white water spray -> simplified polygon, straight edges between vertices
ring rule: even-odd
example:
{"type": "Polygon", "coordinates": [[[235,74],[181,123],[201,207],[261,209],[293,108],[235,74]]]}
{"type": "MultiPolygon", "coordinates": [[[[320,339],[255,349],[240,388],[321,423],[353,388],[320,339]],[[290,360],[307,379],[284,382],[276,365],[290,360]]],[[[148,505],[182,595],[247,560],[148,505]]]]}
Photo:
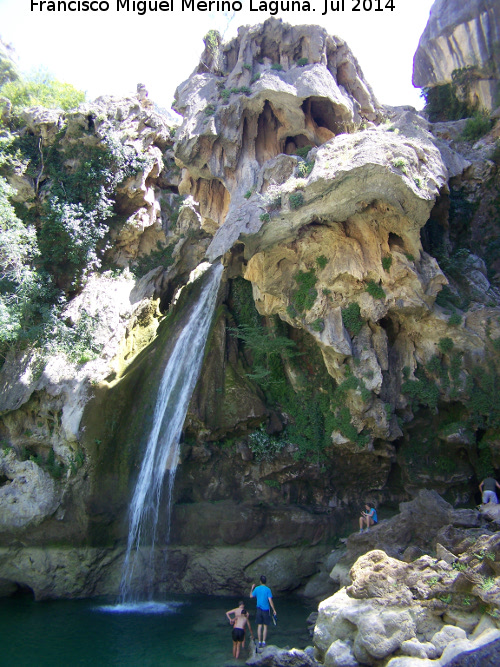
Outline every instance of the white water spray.
{"type": "Polygon", "coordinates": [[[120,601],[125,604],[135,600],[135,593],[131,590],[139,563],[144,576],[141,580],[151,598],[154,578],[154,555],[157,527],[165,473],[169,475],[166,503],[167,525],[166,543],[169,538],[172,493],[179,454],[179,442],[189,403],[201,369],[204,350],[215,308],[223,268],[221,264],[210,269],[210,274],[173,349],[164,371],[157,397],[151,431],[130,507],[128,540],[120,589],[120,601]],[[140,550],[147,546],[148,558],[142,559],[140,550]]]}

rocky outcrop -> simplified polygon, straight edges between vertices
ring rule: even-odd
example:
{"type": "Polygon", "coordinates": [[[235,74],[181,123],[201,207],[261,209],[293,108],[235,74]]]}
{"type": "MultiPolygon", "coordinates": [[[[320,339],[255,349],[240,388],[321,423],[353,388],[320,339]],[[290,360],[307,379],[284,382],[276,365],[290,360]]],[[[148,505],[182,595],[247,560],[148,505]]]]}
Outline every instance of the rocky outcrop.
{"type": "Polygon", "coordinates": [[[476,101],[480,106],[492,110],[498,103],[496,96],[500,74],[500,64],[497,46],[500,42],[500,10],[495,0],[476,0],[465,3],[455,0],[436,0],[431,9],[430,18],[422,35],[414,58],[413,73],[413,85],[420,88],[447,84],[452,82],[454,74],[469,70],[470,83],[469,92],[471,102],[476,101]]]}
{"type": "Polygon", "coordinates": [[[357,560],[350,572],[351,584],[320,604],[314,635],[316,657],[323,664],[331,666],[345,664],[353,666],[381,664],[396,667],[447,665],[457,654],[475,649],[500,637],[495,618],[498,614],[498,583],[496,579],[496,566],[498,537],[483,538],[462,553],[455,555],[441,550],[441,560],[423,556],[409,564],[390,557],[382,550],[371,551],[357,560]],[[481,618],[480,604],[488,606],[491,616],[481,618]]]}
{"type": "Polygon", "coordinates": [[[345,43],[316,26],[291,26],[270,18],[263,26],[241,28],[237,38],[224,47],[214,45],[223,70],[207,65],[207,51],[202,57],[199,68],[190,79],[178,87],[174,107],[185,119],[178,132],[175,152],[177,163],[184,168],[180,190],[194,195],[202,203],[201,218],[211,218],[201,194],[209,188],[220,201],[218,208],[223,216],[210,223],[216,233],[207,254],[211,261],[229,250],[241,234],[255,234],[260,228],[259,216],[265,212],[262,197],[272,183],[280,184],[292,175],[298,160],[284,157],[306,147],[320,146],[332,138],[380,118],[380,109],[354,57],[345,43]],[[261,194],[255,199],[248,199],[247,192],[261,194]]]}

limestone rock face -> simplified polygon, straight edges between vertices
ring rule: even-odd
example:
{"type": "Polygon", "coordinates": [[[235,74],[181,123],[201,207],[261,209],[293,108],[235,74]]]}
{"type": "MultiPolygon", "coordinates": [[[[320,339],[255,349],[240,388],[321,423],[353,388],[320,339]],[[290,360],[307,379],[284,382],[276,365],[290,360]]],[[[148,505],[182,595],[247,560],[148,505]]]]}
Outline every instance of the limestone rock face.
{"type": "MultiPolygon", "coordinates": [[[[380,115],[379,106],[364,79],[355,58],[342,40],[328,36],[324,30],[315,26],[290,26],[275,19],[270,19],[261,26],[240,29],[238,37],[220,51],[219,56],[228,74],[222,76],[219,69],[209,66],[203,57],[197,72],[177,89],[175,107],[185,118],[178,132],[175,152],[177,163],[184,168],[182,188],[189,182],[190,192],[204,188],[203,182],[207,180],[220,190],[220,195],[229,205],[224,220],[216,221],[216,236],[207,255],[211,260],[229,250],[241,232],[253,233],[260,228],[259,215],[265,209],[257,204],[261,198],[246,205],[244,197],[248,191],[263,194],[284,167],[272,166],[279,154],[290,154],[306,146],[319,146],[338,134],[355,129],[364,122],[376,120],[380,115]],[[217,231],[224,221],[224,233],[217,231]]],[[[202,219],[210,214],[202,208],[202,219]]]]}
{"type": "Polygon", "coordinates": [[[19,462],[16,458],[13,450],[7,451],[0,454],[0,474],[3,481],[0,487],[0,532],[9,529],[23,529],[40,523],[57,509],[59,502],[59,492],[51,476],[32,461],[19,462]]]}
{"type": "Polygon", "coordinates": [[[436,0],[431,9],[430,17],[414,57],[413,76],[413,84],[420,88],[451,83],[453,72],[471,67],[475,74],[472,92],[481,106],[490,109],[494,108],[496,92],[500,75],[500,64],[498,52],[498,44],[500,40],[500,9],[496,0],[472,0],[465,3],[458,0],[436,0]]]}
{"type": "Polygon", "coordinates": [[[500,633],[494,622],[478,614],[479,599],[482,605],[487,598],[496,609],[497,581],[494,575],[498,538],[486,536],[459,556],[455,556],[454,567],[445,561],[423,556],[409,564],[390,557],[382,550],[371,551],[359,558],[350,571],[351,584],[321,603],[314,633],[316,657],[326,665],[370,665],[381,664],[393,667],[429,667],[433,665],[447,665],[457,655],[498,639],[500,633]],[[478,583],[486,581],[486,571],[490,572],[487,585],[478,583]],[[488,587],[490,591],[486,599],[484,589],[488,587]]]}

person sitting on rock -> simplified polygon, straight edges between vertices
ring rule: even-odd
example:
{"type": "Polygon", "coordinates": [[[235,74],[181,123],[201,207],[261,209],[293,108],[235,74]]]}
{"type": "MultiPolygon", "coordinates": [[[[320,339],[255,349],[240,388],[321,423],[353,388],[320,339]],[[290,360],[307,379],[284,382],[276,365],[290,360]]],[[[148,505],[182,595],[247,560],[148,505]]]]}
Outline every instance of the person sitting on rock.
{"type": "Polygon", "coordinates": [[[226,615],[230,623],[233,627],[232,631],[233,647],[233,657],[238,660],[240,652],[240,647],[244,647],[245,643],[245,627],[247,624],[253,640],[253,634],[249,618],[249,614],[244,607],[244,602],[240,600],[238,608],[227,611],[226,615]]]}
{"type": "Polygon", "coordinates": [[[365,505],[366,511],[361,511],[361,516],[359,519],[360,533],[363,532],[363,526],[366,525],[366,530],[368,530],[370,526],[377,524],[378,521],[376,509],[368,504],[365,505]]]}
{"type": "Polygon", "coordinates": [[[494,504],[498,504],[498,499],[496,493],[496,488],[500,489],[500,485],[498,483],[495,479],[491,477],[487,477],[480,483],[479,488],[482,495],[482,501],[484,505],[490,503],[494,504]]]}

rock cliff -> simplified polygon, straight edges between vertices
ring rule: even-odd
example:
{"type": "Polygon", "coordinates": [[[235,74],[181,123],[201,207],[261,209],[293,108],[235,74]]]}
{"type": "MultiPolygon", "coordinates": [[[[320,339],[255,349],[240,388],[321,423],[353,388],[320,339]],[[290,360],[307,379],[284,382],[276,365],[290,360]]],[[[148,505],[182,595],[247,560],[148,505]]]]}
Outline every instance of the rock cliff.
{"type": "Polygon", "coordinates": [[[424,88],[449,84],[465,73],[468,75],[468,95],[471,102],[477,102],[480,107],[492,109],[498,106],[498,84],[500,76],[500,59],[498,46],[500,42],[500,8],[495,0],[475,0],[465,3],[454,0],[436,0],[432,7],[429,21],[421,38],[414,58],[413,83],[415,87],[424,88]]]}
{"type": "Polygon", "coordinates": [[[210,32],[198,68],[177,90],[175,107],[183,118],[177,128],[141,92],[129,99],[103,98],[72,111],[29,109],[10,121],[13,144],[2,172],[15,189],[16,214],[39,235],[46,278],[66,301],[40,343],[11,345],[0,373],[0,580],[32,588],[37,597],[91,595],[116,592],[125,539],[127,506],[148,432],[161,373],[198,283],[187,284],[190,275],[205,258],[225,264],[224,276],[202,370],[185,422],[166,573],[158,556],[157,589],[212,593],[242,591],[259,570],[266,569],[278,592],[301,588],[339,535],[352,530],[362,500],[375,501],[388,516],[422,488],[435,489],[455,505],[476,503],[478,479],[498,468],[500,299],[497,255],[499,179],[494,130],[478,143],[461,141],[461,123],[432,123],[410,108],[387,108],[378,103],[347,44],[316,26],[289,26],[273,18],[260,26],[240,29],[238,37],[225,46],[210,32]]]}

